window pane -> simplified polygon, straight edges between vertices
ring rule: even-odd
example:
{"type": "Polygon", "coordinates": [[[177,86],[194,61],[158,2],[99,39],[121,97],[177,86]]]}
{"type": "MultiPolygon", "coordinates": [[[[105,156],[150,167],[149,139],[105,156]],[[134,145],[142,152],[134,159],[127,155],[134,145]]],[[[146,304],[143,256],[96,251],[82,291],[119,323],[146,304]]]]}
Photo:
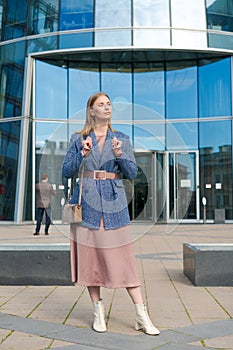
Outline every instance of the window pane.
{"type": "Polygon", "coordinates": [[[168,27],[170,26],[169,5],[169,0],[134,0],[133,3],[133,25],[136,26],[146,26],[150,27],[153,26],[157,27],[164,26],[168,27]]]}
{"type": "Polygon", "coordinates": [[[165,91],[164,84],[164,66],[161,64],[152,64],[145,65],[147,64],[134,64],[134,105],[135,105],[134,112],[134,119],[143,121],[144,120],[160,120],[164,119],[165,112],[164,91],[165,91]]]}
{"type": "Polygon", "coordinates": [[[187,122],[185,123],[167,123],[166,126],[166,146],[168,150],[194,150],[198,149],[198,126],[196,122],[187,122]]]}
{"type": "Polygon", "coordinates": [[[28,40],[27,45],[28,45],[27,49],[27,53],[38,52],[44,51],[53,50],[57,49],[58,45],[57,46],[58,39],[58,35],[50,35],[52,36],[47,36],[41,37],[36,39],[28,40]]]}
{"type": "Polygon", "coordinates": [[[123,120],[132,123],[132,84],[131,65],[123,64],[121,66],[120,62],[119,64],[102,64],[102,70],[101,89],[107,93],[110,97],[113,104],[113,120],[123,120]]]}
{"type": "Polygon", "coordinates": [[[206,0],[207,10],[207,16],[208,28],[210,29],[226,31],[233,31],[233,4],[232,0],[217,1],[211,0],[206,0]]]}
{"type": "Polygon", "coordinates": [[[230,59],[227,58],[223,60],[199,67],[199,82],[200,86],[199,91],[200,117],[225,116],[231,116],[231,86],[230,59]]]}
{"type": "Polygon", "coordinates": [[[42,173],[47,173],[49,176],[49,182],[53,184],[57,191],[57,195],[52,197],[52,216],[54,220],[61,220],[61,198],[64,197],[64,192],[62,186],[62,176],[61,171],[62,165],[67,148],[67,125],[63,123],[61,124],[57,123],[53,123],[37,122],[35,127],[36,127],[35,133],[36,137],[35,161],[36,163],[36,173],[35,171],[36,182],[38,182],[42,173]]]}
{"type": "Polygon", "coordinates": [[[208,46],[210,47],[223,49],[232,50],[233,44],[233,35],[224,35],[223,32],[220,34],[215,34],[209,33],[208,36],[208,46]]]}
{"type": "Polygon", "coordinates": [[[28,8],[27,0],[20,0],[22,1],[14,0],[6,0],[4,6],[4,16],[2,28],[2,41],[7,40],[15,38],[22,37],[26,35],[27,20],[27,16],[28,8]]]}
{"type": "Polygon", "coordinates": [[[61,119],[67,119],[67,69],[51,65],[40,61],[36,61],[36,99],[35,118],[61,119]]]}
{"type": "Polygon", "coordinates": [[[44,33],[57,31],[58,29],[58,7],[59,1],[57,0],[31,0],[30,4],[30,8],[29,31],[29,35],[44,33]]]}
{"type": "Polygon", "coordinates": [[[60,21],[60,29],[61,31],[78,29],[88,28],[92,28],[93,26],[93,14],[94,0],[61,0],[60,21]]]}
{"type": "Polygon", "coordinates": [[[21,115],[21,114],[23,87],[24,63],[25,41],[7,45],[0,47],[0,53],[1,61],[0,65],[1,69],[0,82],[0,118],[12,117],[21,115]]]}
{"type": "Polygon", "coordinates": [[[93,33],[74,33],[76,34],[71,34],[67,35],[67,34],[64,35],[60,34],[59,39],[60,39],[59,44],[59,48],[77,48],[92,47],[93,45],[93,33]]]}
{"type": "Polygon", "coordinates": [[[214,219],[214,209],[225,209],[226,219],[233,219],[232,188],[232,121],[215,121],[210,122],[204,122],[200,123],[200,164],[201,186],[201,197],[204,196],[207,198],[207,219],[214,219]]]}
{"type": "Polygon", "coordinates": [[[206,29],[206,21],[205,4],[205,0],[171,0],[171,13],[172,17],[171,19],[172,27],[177,28],[201,29],[206,29]]]}
{"type": "Polygon", "coordinates": [[[131,1],[129,0],[120,0],[116,1],[102,0],[96,0],[95,3],[96,12],[95,15],[95,26],[96,28],[117,27],[127,27],[131,26],[131,1]]]}
{"type": "Polygon", "coordinates": [[[85,110],[87,101],[90,95],[92,95],[94,91],[99,91],[99,67],[91,64],[79,64],[77,63],[75,68],[69,69],[69,118],[76,119],[74,120],[79,120],[83,123],[85,119],[85,110]]]}
{"type": "Polygon", "coordinates": [[[95,46],[102,46],[100,47],[107,46],[111,46],[109,47],[116,46],[130,46],[131,44],[131,31],[129,30],[109,30],[105,32],[104,31],[99,32],[95,31],[95,46]]]}
{"type": "Polygon", "coordinates": [[[153,29],[148,29],[134,30],[133,35],[133,42],[134,46],[144,47],[148,48],[149,47],[166,47],[170,46],[170,30],[168,29],[160,29],[160,28],[155,30],[153,29]]]}
{"type": "Polygon", "coordinates": [[[0,157],[1,161],[0,168],[0,220],[10,221],[14,221],[15,200],[16,188],[17,175],[18,161],[19,141],[20,133],[20,120],[15,122],[4,122],[0,123],[0,157]]]}
{"type": "Polygon", "coordinates": [[[195,66],[195,62],[190,61],[188,64],[194,67],[187,67],[187,63],[181,63],[183,62],[175,63],[171,63],[167,65],[166,80],[166,85],[167,107],[166,105],[167,118],[190,118],[197,117],[197,67],[195,66]]]}

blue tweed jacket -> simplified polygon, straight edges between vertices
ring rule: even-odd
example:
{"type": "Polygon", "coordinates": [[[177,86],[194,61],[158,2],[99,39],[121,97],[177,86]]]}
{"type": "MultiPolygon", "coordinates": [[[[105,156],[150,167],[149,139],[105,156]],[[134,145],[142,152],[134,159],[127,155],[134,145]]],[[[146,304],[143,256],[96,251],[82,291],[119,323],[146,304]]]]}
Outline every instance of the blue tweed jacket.
{"type": "MultiPolygon", "coordinates": [[[[73,134],[62,166],[62,173],[65,178],[72,178],[78,172],[81,166],[84,166],[85,171],[104,170],[108,172],[121,173],[128,179],[133,180],[137,175],[137,167],[129,137],[124,133],[117,131],[112,132],[109,128],[102,153],[101,154],[96,139],[95,134],[92,130],[89,135],[92,139],[92,151],[84,159],[81,153],[82,147],[82,142],[80,134],[73,134]],[[122,141],[122,147],[123,153],[121,157],[116,158],[112,151],[112,142],[113,136],[122,141]]],[[[106,180],[96,180],[84,177],[83,181],[82,200],[83,226],[95,229],[99,229],[102,216],[103,216],[105,229],[115,229],[130,223],[127,201],[124,185],[122,179],[106,180]]],[[[78,182],[71,199],[71,203],[77,203],[79,194],[79,184],[78,182]]]]}

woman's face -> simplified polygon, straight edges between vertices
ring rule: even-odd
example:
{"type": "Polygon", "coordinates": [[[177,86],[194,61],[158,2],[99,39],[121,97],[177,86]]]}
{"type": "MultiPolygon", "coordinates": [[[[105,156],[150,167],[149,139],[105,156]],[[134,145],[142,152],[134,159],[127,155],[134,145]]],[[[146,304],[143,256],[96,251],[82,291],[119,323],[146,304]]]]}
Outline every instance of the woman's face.
{"type": "Polygon", "coordinates": [[[96,124],[104,124],[102,123],[108,121],[111,119],[112,113],[112,107],[111,102],[106,96],[102,95],[101,96],[97,98],[92,108],[91,109],[91,114],[95,119],[96,124]]]}

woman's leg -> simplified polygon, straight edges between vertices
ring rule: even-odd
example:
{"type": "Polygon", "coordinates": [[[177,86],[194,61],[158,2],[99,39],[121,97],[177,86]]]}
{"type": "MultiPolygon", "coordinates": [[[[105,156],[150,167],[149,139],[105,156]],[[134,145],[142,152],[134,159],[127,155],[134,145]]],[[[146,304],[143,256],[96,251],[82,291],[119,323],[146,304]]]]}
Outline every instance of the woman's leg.
{"type": "Polygon", "coordinates": [[[130,287],[132,288],[127,288],[127,290],[135,306],[136,315],[135,328],[137,330],[141,330],[141,329],[147,334],[154,335],[158,335],[160,332],[153,324],[150,319],[146,309],[146,307],[143,303],[141,288],[139,287],[130,287]]]}
{"type": "Polygon", "coordinates": [[[92,287],[88,287],[88,291],[91,299],[92,301],[94,318],[93,325],[93,329],[98,332],[106,332],[107,330],[106,324],[105,321],[105,314],[103,301],[100,298],[100,287],[90,286],[92,287]]]}
{"type": "Polygon", "coordinates": [[[100,287],[96,286],[91,286],[86,288],[88,288],[88,291],[92,302],[96,302],[100,300],[100,287]]]}
{"type": "Polygon", "coordinates": [[[130,296],[134,304],[143,304],[143,302],[141,288],[140,286],[136,287],[130,287],[126,288],[128,293],[130,296]]]}

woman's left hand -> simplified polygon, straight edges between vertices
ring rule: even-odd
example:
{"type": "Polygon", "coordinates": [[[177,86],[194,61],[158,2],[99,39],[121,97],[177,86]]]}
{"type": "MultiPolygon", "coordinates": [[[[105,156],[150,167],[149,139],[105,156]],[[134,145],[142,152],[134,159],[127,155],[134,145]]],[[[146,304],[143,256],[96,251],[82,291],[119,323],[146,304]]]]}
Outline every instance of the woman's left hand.
{"type": "Polygon", "coordinates": [[[118,140],[115,136],[112,140],[112,150],[116,158],[117,157],[121,157],[122,153],[123,153],[122,150],[122,141],[118,140]]]}

